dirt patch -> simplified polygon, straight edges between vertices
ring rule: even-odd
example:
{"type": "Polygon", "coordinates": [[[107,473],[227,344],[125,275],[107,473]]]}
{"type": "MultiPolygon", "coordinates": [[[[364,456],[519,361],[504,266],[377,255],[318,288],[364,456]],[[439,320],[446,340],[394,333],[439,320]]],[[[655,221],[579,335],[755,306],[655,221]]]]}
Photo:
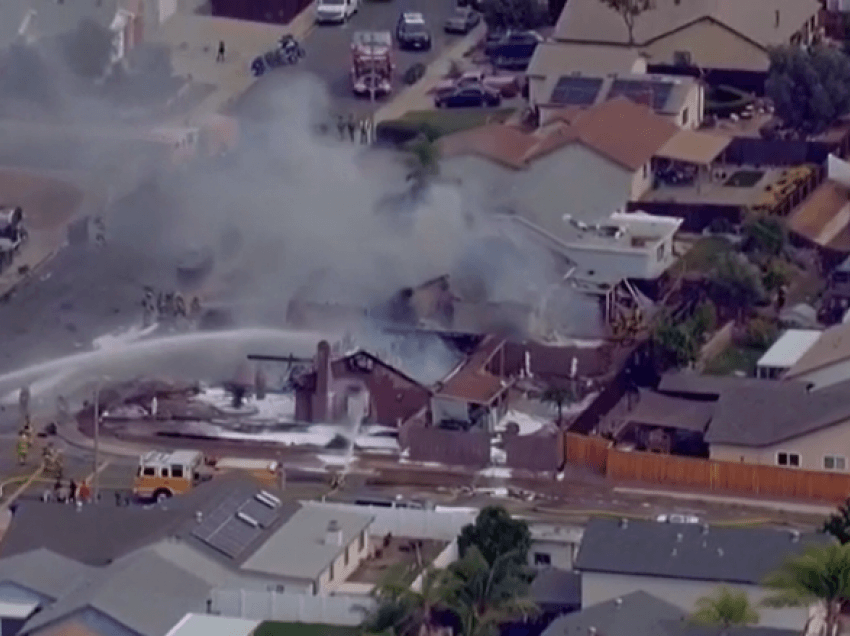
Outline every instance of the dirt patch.
{"type": "Polygon", "coordinates": [[[24,223],[31,230],[50,230],[61,226],[69,221],[84,200],[84,193],[74,185],[56,178],[30,171],[11,169],[0,169],[0,205],[9,205],[22,206],[24,213],[24,223]]]}

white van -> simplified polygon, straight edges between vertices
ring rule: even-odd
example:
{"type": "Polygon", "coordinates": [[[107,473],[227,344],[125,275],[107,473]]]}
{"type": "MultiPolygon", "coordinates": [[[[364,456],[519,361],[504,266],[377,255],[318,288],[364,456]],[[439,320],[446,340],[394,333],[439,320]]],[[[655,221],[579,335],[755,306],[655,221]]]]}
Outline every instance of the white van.
{"type": "Polygon", "coordinates": [[[316,9],[316,22],[321,24],[338,23],[344,23],[350,19],[358,10],[359,6],[359,0],[320,0],[316,9]]]}

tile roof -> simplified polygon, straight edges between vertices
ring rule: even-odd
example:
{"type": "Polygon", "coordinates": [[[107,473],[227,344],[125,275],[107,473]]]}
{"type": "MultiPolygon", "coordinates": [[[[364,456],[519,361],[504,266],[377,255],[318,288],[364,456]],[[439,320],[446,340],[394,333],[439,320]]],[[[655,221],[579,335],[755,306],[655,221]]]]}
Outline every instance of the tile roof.
{"type": "Polygon", "coordinates": [[[598,572],[628,575],[758,585],[790,556],[801,554],[805,549],[814,545],[825,545],[831,541],[827,535],[816,533],[793,534],[784,530],[704,526],[699,524],[670,524],[639,520],[630,520],[626,523],[611,519],[591,519],[585,530],[574,568],[582,572],[598,572]]]}
{"type": "Polygon", "coordinates": [[[664,632],[661,628],[662,621],[681,622],[687,617],[681,608],[640,590],[621,597],[618,602],[614,599],[586,607],[580,611],[558,617],[543,631],[541,636],[585,636],[592,633],[592,628],[601,636],[663,636],[664,632]]]}
{"type": "Polygon", "coordinates": [[[850,403],[847,399],[848,381],[816,390],[809,390],[806,383],[794,381],[778,381],[764,380],[758,383],[728,387],[720,394],[712,420],[705,437],[709,443],[757,447],[765,447],[823,429],[850,419],[850,403]]]}
{"type": "Polygon", "coordinates": [[[832,180],[826,180],[812,192],[810,196],[800,204],[790,216],[788,224],[790,230],[821,246],[829,246],[850,224],[850,192],[847,188],[832,180]]]}
{"type": "MultiPolygon", "coordinates": [[[[792,35],[803,27],[807,20],[818,14],[820,3],[814,0],[656,0],[654,7],[638,16],[635,22],[634,38],[637,45],[645,45],[696,22],[708,19],[723,25],[747,39],[764,48],[788,43],[792,35]],[[777,11],[780,17],[778,25],[776,19],[777,11]]],[[[628,44],[628,31],[619,14],[597,0],[570,0],[562,12],[555,29],[554,39],[601,43],[628,44]]]]}
{"type": "Polygon", "coordinates": [[[508,383],[487,369],[488,365],[503,349],[505,341],[492,335],[488,335],[470,357],[449,375],[436,391],[436,395],[456,398],[479,404],[488,404],[509,387],[508,383]]]}
{"type": "Polygon", "coordinates": [[[616,163],[630,170],[637,170],[653,157],[656,152],[677,133],[677,126],[644,105],[637,104],[625,98],[615,98],[579,112],[571,110],[571,121],[567,124],[556,123],[529,134],[503,124],[491,124],[443,137],[439,142],[443,156],[476,155],[515,169],[527,167],[530,163],[572,143],[580,143],[616,163]]]}
{"type": "Polygon", "coordinates": [[[833,326],[823,331],[820,336],[784,375],[784,379],[793,379],[812,372],[850,359],[850,323],[841,323],[833,326]]]}

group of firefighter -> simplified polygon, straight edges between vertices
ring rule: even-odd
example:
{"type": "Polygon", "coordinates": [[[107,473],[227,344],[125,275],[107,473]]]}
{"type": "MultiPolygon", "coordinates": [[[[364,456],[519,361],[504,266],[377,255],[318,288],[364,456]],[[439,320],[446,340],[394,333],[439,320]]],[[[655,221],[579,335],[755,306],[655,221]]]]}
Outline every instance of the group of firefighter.
{"type": "Polygon", "coordinates": [[[372,135],[372,124],[371,120],[367,118],[357,121],[353,114],[349,114],[347,120],[341,113],[337,118],[337,129],[340,140],[345,141],[347,137],[351,143],[356,143],[359,130],[359,139],[360,143],[365,145],[370,143],[372,135]]]}
{"type": "Polygon", "coordinates": [[[144,297],[142,301],[143,317],[143,326],[148,327],[156,323],[172,323],[178,319],[195,319],[201,314],[201,305],[199,297],[194,297],[188,305],[180,292],[156,292],[152,287],[145,287],[144,297]]]}
{"type": "MultiPolygon", "coordinates": [[[[30,393],[27,387],[20,390],[19,403],[24,424],[19,431],[16,447],[16,453],[19,465],[23,466],[27,463],[30,452],[34,444],[34,434],[30,416],[29,407],[30,393]]],[[[63,473],[63,466],[61,454],[52,442],[48,442],[42,449],[41,463],[44,473],[60,478],[63,473]]],[[[57,405],[60,410],[66,408],[64,398],[60,398],[57,405]]]]}

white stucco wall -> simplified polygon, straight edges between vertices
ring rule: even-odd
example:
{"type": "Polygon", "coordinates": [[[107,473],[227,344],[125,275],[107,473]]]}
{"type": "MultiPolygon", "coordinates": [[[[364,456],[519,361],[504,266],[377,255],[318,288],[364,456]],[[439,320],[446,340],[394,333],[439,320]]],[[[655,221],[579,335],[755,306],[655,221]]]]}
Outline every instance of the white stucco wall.
{"type": "Polygon", "coordinates": [[[578,544],[566,543],[562,541],[557,541],[541,539],[533,539],[528,557],[530,566],[535,567],[541,567],[535,564],[537,554],[547,554],[550,558],[550,567],[568,570],[572,570],[574,561],[578,548],[578,544]]]}
{"type": "MultiPolygon", "coordinates": [[[[582,572],[582,606],[586,607],[598,603],[618,598],[635,591],[641,590],[665,600],[680,607],[687,612],[694,611],[697,599],[711,594],[723,583],[694,581],[657,577],[582,572]]],[[[747,592],[752,603],[758,607],[761,625],[774,628],[802,630],[806,621],[807,611],[803,608],[771,609],[759,606],[761,601],[767,595],[767,591],[757,586],[729,585],[747,592]]]]}
{"type": "Polygon", "coordinates": [[[814,389],[824,388],[846,380],[850,379],[850,359],[818,369],[812,371],[801,375],[795,376],[793,380],[800,381],[812,384],[814,389]]]}
{"type": "Polygon", "coordinates": [[[579,144],[572,144],[534,162],[526,169],[514,170],[475,156],[446,158],[441,165],[442,173],[450,179],[459,180],[466,205],[470,208],[500,209],[513,208],[548,231],[555,233],[562,227],[564,214],[572,214],[574,218],[595,222],[624,207],[635,186],[634,174],[579,144]]]}
{"type": "Polygon", "coordinates": [[[337,589],[359,566],[369,553],[370,545],[368,536],[365,531],[348,544],[347,549],[341,552],[334,562],[333,567],[333,579],[330,578],[330,567],[320,574],[317,594],[326,595],[337,589]],[[346,563],[346,550],[349,555],[346,563]]]}

